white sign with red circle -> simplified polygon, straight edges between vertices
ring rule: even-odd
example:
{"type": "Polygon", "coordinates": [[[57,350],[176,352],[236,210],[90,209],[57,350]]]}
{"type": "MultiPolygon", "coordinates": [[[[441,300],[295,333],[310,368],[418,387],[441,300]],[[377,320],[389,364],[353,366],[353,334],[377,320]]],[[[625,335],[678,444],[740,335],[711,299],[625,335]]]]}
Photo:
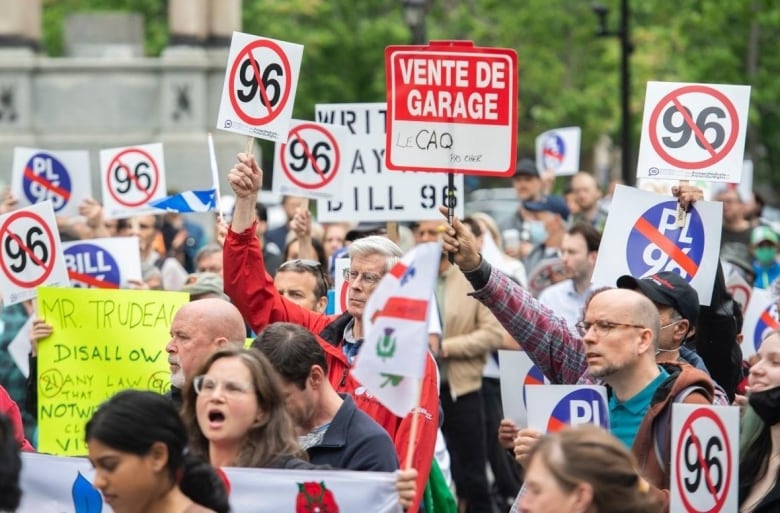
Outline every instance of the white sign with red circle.
{"type": "Polygon", "coordinates": [[[275,144],[273,187],[275,193],[313,198],[313,199],[340,197],[343,187],[342,178],[348,171],[348,163],[353,151],[348,130],[340,125],[328,125],[307,121],[293,120],[288,138],[285,144],[275,144]]]}
{"type": "Polygon", "coordinates": [[[68,286],[69,281],[53,207],[49,200],[0,216],[0,284],[5,305],[15,304],[36,297],[36,287],[43,285],[68,286]]]}
{"type": "Polygon", "coordinates": [[[100,150],[100,162],[104,216],[108,218],[116,218],[129,217],[148,212],[159,213],[157,209],[148,206],[148,202],[166,197],[166,187],[163,148],[161,142],[143,145],[100,150]]]}
{"type": "Polygon", "coordinates": [[[350,260],[348,257],[335,259],[335,263],[334,298],[335,302],[334,307],[334,314],[339,315],[346,311],[347,307],[349,284],[345,277],[345,272],[347,272],[349,268],[350,260]]]}
{"type": "Polygon", "coordinates": [[[647,86],[637,169],[637,177],[656,179],[698,180],[736,183],[740,182],[748,117],[750,86],[678,83],[668,82],[648,82],[647,86]]]}
{"type": "Polygon", "coordinates": [[[671,430],[672,435],[670,489],[670,513],[710,513],[738,510],[738,475],[739,455],[738,438],[728,435],[739,433],[739,408],[730,406],[706,406],[693,404],[673,403],[671,430]]]}
{"type": "Polygon", "coordinates": [[[232,37],[225,78],[218,116],[217,127],[219,129],[278,142],[287,142],[303,51],[302,45],[260,37],[235,31],[232,37]]]}
{"type": "Polygon", "coordinates": [[[518,83],[517,53],[514,49],[476,47],[469,41],[435,43],[427,46],[388,46],[385,51],[387,102],[386,165],[389,170],[400,171],[413,170],[431,172],[448,172],[479,175],[512,175],[516,162],[518,83]]]}

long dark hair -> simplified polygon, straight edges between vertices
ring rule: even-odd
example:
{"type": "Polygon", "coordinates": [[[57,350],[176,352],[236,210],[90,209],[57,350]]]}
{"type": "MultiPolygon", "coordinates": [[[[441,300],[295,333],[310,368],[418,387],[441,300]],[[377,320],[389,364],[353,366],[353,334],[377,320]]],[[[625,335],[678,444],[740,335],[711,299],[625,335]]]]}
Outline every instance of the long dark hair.
{"type": "Polygon", "coordinates": [[[116,450],[142,456],[148,454],[154,444],[159,441],[166,445],[168,452],[167,470],[172,486],[177,483],[184,494],[196,503],[220,513],[227,513],[230,509],[224,483],[209,464],[186,450],[187,437],[183,421],[170,400],[156,393],[136,390],[126,390],[118,393],[103,403],[86,425],[85,438],[86,443],[93,439],[116,450]]]}
{"type": "MultiPolygon", "coordinates": [[[[279,460],[289,457],[307,459],[307,455],[298,444],[292,421],[287,412],[279,376],[265,356],[257,350],[235,349],[227,349],[216,352],[209,357],[197,375],[205,374],[217,360],[224,358],[238,358],[250,372],[257,404],[266,414],[265,420],[254,425],[247,431],[242,447],[233,466],[241,467],[264,468],[272,466],[279,460]]],[[[191,383],[185,388],[182,414],[190,437],[190,447],[199,455],[205,459],[209,458],[209,443],[203,433],[197,420],[197,395],[191,383]]]]}

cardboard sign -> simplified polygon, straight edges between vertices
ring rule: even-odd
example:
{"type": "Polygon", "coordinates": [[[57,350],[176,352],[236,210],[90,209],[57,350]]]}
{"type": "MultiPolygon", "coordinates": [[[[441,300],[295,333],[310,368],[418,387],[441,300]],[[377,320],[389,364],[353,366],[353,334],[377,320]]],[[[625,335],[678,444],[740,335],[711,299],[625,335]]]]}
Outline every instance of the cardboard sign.
{"type": "Polygon", "coordinates": [[[672,436],[670,486],[670,513],[703,513],[738,510],[738,495],[739,439],[733,435],[739,433],[740,421],[739,408],[730,406],[708,406],[673,403],[671,430],[672,436]]]}
{"type": "Polygon", "coordinates": [[[65,262],[72,286],[87,288],[106,288],[115,289],[123,287],[130,280],[142,280],[139,245],[137,237],[108,237],[63,243],[65,262]]]}
{"type": "Polygon", "coordinates": [[[90,175],[90,163],[88,151],[54,151],[42,149],[15,147],[14,153],[11,182],[11,192],[17,199],[21,207],[49,200],[56,215],[78,215],[78,205],[84,198],[92,197],[92,191],[90,175]]]}
{"type": "Polygon", "coordinates": [[[63,455],[85,455],[84,426],[100,403],[118,391],[130,388],[151,390],[163,393],[170,388],[170,373],[165,348],[173,316],[178,308],[190,300],[187,293],[160,291],[45,288],[38,289],[38,316],[53,326],[53,334],[38,346],[38,388],[39,452],[63,455]]]}
{"type": "Polygon", "coordinates": [[[275,145],[274,160],[273,191],[279,194],[313,198],[330,198],[340,195],[343,189],[343,178],[349,171],[347,158],[353,155],[349,131],[341,125],[329,125],[293,119],[287,143],[275,145]]]}
{"type": "Polygon", "coordinates": [[[518,82],[517,55],[514,49],[476,48],[471,42],[434,43],[429,46],[388,46],[385,53],[388,118],[388,128],[386,136],[386,164],[388,169],[402,171],[411,170],[461,173],[479,175],[512,175],[516,164],[518,82]]]}
{"type": "Polygon", "coordinates": [[[535,366],[525,351],[498,350],[499,363],[501,398],[504,417],[510,419],[519,427],[526,427],[528,423],[527,402],[527,387],[548,384],[550,383],[539,368],[535,366]]]}
{"type": "Polygon", "coordinates": [[[675,198],[638,190],[630,187],[617,185],[604,229],[601,244],[592,279],[594,284],[614,287],[618,277],[628,274],[639,279],[664,271],[674,271],[681,275],[698,293],[700,304],[710,305],[720,247],[720,239],[722,219],[722,204],[718,202],[697,201],[688,209],[683,227],[676,226],[677,202],[675,198]]]}
{"type": "Polygon", "coordinates": [[[0,283],[4,305],[11,305],[36,297],[36,287],[44,285],[67,286],[69,282],[63,255],[63,250],[51,202],[46,199],[44,202],[0,216],[0,283]]]}
{"type": "Polygon", "coordinates": [[[542,133],[535,140],[537,166],[540,172],[552,169],[557,177],[576,174],[580,169],[580,153],[581,131],[580,127],[567,127],[550,130],[542,133]]]}
{"type": "Polygon", "coordinates": [[[656,82],[650,81],[647,85],[636,177],[645,178],[710,181],[740,183],[749,106],[750,86],[656,82]]]}
{"type": "Polygon", "coordinates": [[[608,401],[605,387],[597,385],[541,385],[528,387],[525,391],[527,400],[528,428],[547,433],[556,432],[568,425],[591,424],[610,430],[608,401]]]}
{"type": "Polygon", "coordinates": [[[303,51],[303,45],[290,43],[234,31],[231,42],[217,123],[218,129],[277,142],[285,142],[288,137],[303,51]]]}
{"type": "Polygon", "coordinates": [[[102,194],[105,219],[124,218],[145,214],[157,215],[161,211],[147,205],[151,201],[161,199],[166,196],[166,185],[163,146],[160,142],[152,144],[106,149],[100,151],[102,194]]]}
{"type": "MultiPolygon", "coordinates": [[[[317,204],[318,222],[357,221],[405,221],[438,220],[443,219],[437,207],[445,204],[448,191],[447,176],[443,174],[415,172],[389,173],[385,166],[385,139],[386,109],[384,103],[363,103],[359,104],[321,104],[316,106],[316,120],[320,123],[344,125],[353,139],[353,155],[345,155],[347,172],[343,179],[341,192],[338,197],[330,200],[319,199],[317,204]]],[[[455,176],[456,216],[463,218],[464,189],[463,176],[455,176]]]]}

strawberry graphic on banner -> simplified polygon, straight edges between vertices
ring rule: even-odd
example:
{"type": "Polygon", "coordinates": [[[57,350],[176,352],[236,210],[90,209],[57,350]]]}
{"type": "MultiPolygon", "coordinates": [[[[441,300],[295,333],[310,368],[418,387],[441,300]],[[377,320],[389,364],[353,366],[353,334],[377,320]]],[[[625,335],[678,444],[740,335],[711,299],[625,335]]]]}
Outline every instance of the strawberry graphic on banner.
{"type": "Polygon", "coordinates": [[[442,252],[440,243],[425,243],[417,246],[407,253],[385,276],[367,302],[363,319],[365,339],[352,371],[355,378],[381,402],[398,416],[404,416],[416,405],[419,379],[423,376],[426,355],[428,348],[428,313],[442,252]]]}

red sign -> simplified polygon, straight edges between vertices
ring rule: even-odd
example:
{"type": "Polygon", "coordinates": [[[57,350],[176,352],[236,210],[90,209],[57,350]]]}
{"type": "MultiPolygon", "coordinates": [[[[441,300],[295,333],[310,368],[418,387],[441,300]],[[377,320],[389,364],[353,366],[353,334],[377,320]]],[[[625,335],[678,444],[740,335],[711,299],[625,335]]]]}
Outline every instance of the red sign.
{"type": "Polygon", "coordinates": [[[474,47],[472,42],[434,42],[428,46],[391,46],[386,49],[387,100],[386,163],[388,169],[447,172],[481,175],[508,175],[514,173],[516,156],[518,80],[516,51],[510,49],[474,47]]]}

